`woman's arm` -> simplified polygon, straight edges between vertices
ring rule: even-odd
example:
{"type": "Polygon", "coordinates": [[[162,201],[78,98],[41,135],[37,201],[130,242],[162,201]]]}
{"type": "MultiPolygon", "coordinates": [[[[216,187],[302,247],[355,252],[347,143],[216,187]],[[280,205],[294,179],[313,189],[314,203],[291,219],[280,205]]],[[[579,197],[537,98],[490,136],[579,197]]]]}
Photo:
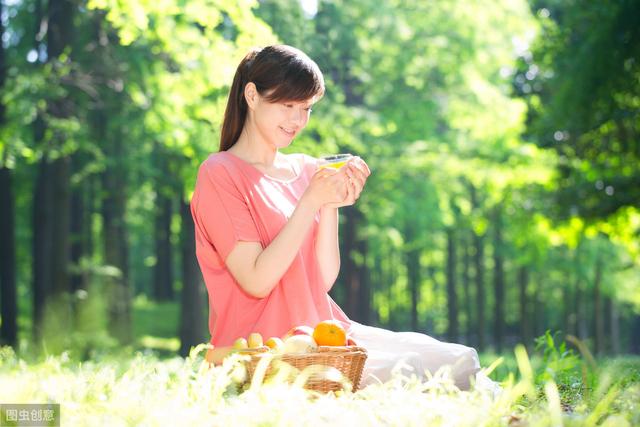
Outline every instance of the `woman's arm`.
{"type": "Polygon", "coordinates": [[[353,205],[359,197],[370,174],[370,171],[366,163],[357,156],[354,160],[350,161],[344,169],[347,187],[347,197],[342,202],[336,203],[332,203],[324,205],[321,210],[320,222],[316,242],[316,254],[327,293],[331,289],[339,273],[340,267],[339,234],[338,207],[353,205]]]}
{"type": "Polygon", "coordinates": [[[324,206],[320,212],[320,219],[315,246],[316,255],[319,265],[322,278],[327,292],[331,289],[339,273],[340,265],[340,257],[338,233],[338,208],[324,206]]]}
{"type": "Polygon", "coordinates": [[[325,204],[346,199],[346,191],[344,174],[326,169],[317,172],[313,177],[307,189],[301,198],[292,215],[282,229],[269,245],[264,250],[258,242],[238,242],[227,257],[226,264],[232,275],[243,289],[249,294],[258,298],[264,298],[270,293],[290,266],[298,252],[313,222],[316,212],[325,204]]]}

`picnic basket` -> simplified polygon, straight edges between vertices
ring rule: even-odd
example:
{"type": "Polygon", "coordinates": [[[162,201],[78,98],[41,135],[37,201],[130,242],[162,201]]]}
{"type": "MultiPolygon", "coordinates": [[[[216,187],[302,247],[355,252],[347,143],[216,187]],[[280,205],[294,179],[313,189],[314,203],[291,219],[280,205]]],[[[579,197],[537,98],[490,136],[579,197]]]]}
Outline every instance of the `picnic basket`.
{"type": "Polygon", "coordinates": [[[327,372],[327,368],[336,368],[352,386],[352,391],[357,391],[360,383],[364,366],[367,356],[366,349],[356,346],[319,346],[316,351],[307,353],[293,353],[275,354],[267,352],[254,352],[246,365],[249,379],[253,377],[259,362],[265,357],[272,358],[266,371],[266,377],[273,373],[278,364],[283,362],[291,366],[296,374],[304,373],[306,368],[313,366],[319,368],[317,373],[309,376],[304,384],[306,389],[325,393],[344,389],[342,380],[333,375],[322,375],[327,372]]]}

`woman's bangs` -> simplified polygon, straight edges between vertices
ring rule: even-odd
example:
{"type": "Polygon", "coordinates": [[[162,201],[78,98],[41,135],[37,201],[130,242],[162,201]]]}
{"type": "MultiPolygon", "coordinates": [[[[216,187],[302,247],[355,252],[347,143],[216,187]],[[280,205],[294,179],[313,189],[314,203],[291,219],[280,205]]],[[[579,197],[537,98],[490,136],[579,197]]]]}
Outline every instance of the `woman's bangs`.
{"type": "Polygon", "coordinates": [[[305,101],[316,97],[320,98],[324,93],[324,84],[322,76],[315,73],[311,70],[296,70],[296,72],[286,76],[283,80],[267,97],[270,102],[291,101],[305,101]]]}

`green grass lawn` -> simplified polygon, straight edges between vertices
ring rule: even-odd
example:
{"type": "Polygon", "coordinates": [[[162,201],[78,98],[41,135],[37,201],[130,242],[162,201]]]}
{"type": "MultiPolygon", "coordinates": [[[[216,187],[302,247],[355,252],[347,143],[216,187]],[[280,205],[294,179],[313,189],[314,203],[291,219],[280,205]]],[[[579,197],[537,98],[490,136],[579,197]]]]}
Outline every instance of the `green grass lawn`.
{"type": "Polygon", "coordinates": [[[138,297],[133,304],[135,345],[121,348],[97,339],[79,342],[105,344],[101,351],[85,352],[70,351],[55,355],[44,356],[21,351],[19,356],[7,348],[0,350],[0,403],[60,403],[63,425],[112,426],[143,425],[147,426],[192,425],[234,426],[238,425],[403,426],[417,425],[454,426],[640,426],[640,357],[593,358],[586,350],[573,350],[549,334],[536,340],[536,346],[529,356],[522,347],[503,355],[481,354],[482,365],[492,370],[489,375],[502,384],[503,392],[497,397],[487,390],[458,391],[445,376],[437,374],[429,381],[421,382],[415,377],[397,377],[385,384],[372,386],[354,393],[347,391],[334,394],[320,395],[277,379],[247,381],[242,361],[230,359],[220,367],[203,371],[203,352],[194,351],[187,359],[175,356],[178,346],[177,329],[179,309],[176,303],[158,304],[138,297]]]}
{"type": "Polygon", "coordinates": [[[57,403],[61,405],[62,425],[112,426],[129,425],[209,425],[220,426],[253,425],[320,425],[325,426],[432,425],[475,426],[487,425],[552,426],[558,425],[581,426],[634,426],[640,424],[640,358],[607,358],[592,376],[589,392],[578,393],[571,382],[580,378],[580,368],[574,377],[566,376],[569,382],[536,382],[537,372],[527,367],[527,357],[519,357],[519,371],[510,373],[504,380],[502,393],[497,398],[486,390],[458,391],[447,378],[437,375],[430,381],[421,382],[414,378],[398,377],[385,384],[371,386],[355,393],[347,392],[319,395],[281,381],[244,383],[243,365],[236,359],[210,370],[203,370],[201,353],[188,358],[159,359],[151,354],[117,355],[79,363],[63,355],[32,363],[22,361],[6,348],[0,354],[0,403],[57,403]]]}
{"type": "MultiPolygon", "coordinates": [[[[32,338],[32,324],[30,313],[25,303],[18,320],[20,335],[20,353],[30,359],[32,354],[57,354],[66,349],[75,358],[84,358],[87,353],[109,353],[120,348],[105,334],[106,324],[102,302],[99,298],[94,298],[89,302],[87,313],[81,314],[80,327],[68,334],[61,334],[57,316],[47,316],[45,331],[45,343],[42,348],[34,349],[31,342],[32,338]],[[88,352],[89,347],[92,351],[88,352]]],[[[127,350],[132,352],[137,350],[154,352],[158,357],[172,357],[176,355],[180,345],[178,336],[179,314],[180,307],[178,302],[158,302],[150,301],[144,294],[134,298],[132,305],[132,325],[133,343],[127,350]]]]}
{"type": "Polygon", "coordinates": [[[180,344],[178,336],[179,314],[180,308],[178,302],[165,302],[161,303],[149,301],[145,296],[139,297],[134,300],[133,307],[133,332],[135,339],[135,347],[142,349],[149,349],[157,352],[161,355],[168,356],[173,355],[178,351],[180,344]]]}

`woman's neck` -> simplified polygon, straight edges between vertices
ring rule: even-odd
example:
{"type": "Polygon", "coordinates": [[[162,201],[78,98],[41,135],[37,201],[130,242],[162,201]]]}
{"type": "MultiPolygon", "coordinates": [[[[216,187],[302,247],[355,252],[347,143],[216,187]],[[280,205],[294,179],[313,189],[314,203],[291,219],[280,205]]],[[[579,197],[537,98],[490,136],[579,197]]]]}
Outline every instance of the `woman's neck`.
{"type": "Polygon", "coordinates": [[[267,143],[254,126],[247,120],[238,140],[229,150],[235,155],[250,163],[262,165],[266,167],[270,167],[274,164],[278,152],[277,148],[267,143]]]}
{"type": "Polygon", "coordinates": [[[285,155],[279,153],[278,149],[264,140],[257,131],[246,124],[237,141],[228,151],[237,157],[252,165],[257,169],[272,177],[286,180],[294,178],[297,174],[296,169],[290,162],[285,155]]]}

